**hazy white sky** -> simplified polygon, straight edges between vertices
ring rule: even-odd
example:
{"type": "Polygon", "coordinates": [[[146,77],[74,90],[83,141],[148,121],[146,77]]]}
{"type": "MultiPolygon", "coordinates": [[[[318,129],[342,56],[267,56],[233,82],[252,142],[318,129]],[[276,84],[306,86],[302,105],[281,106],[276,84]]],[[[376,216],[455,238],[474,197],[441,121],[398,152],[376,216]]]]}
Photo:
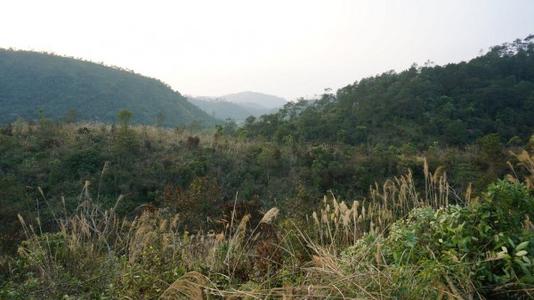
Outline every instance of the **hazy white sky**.
{"type": "Polygon", "coordinates": [[[139,1],[5,0],[0,2],[0,47],[48,51],[132,69],[136,72],[161,79],[183,94],[212,96],[247,90],[269,93],[293,99],[320,93],[326,88],[336,89],[368,76],[392,69],[403,70],[415,62],[421,64],[428,60],[441,64],[469,59],[490,46],[526,36],[534,31],[534,0],[418,0],[381,1],[345,0],[239,0],[139,1]]]}

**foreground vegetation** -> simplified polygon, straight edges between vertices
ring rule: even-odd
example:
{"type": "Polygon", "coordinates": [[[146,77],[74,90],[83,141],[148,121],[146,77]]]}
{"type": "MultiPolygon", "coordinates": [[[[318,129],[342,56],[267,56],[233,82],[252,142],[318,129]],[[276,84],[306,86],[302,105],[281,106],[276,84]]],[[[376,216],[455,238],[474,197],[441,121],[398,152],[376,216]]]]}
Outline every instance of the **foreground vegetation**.
{"type": "MultiPolygon", "coordinates": [[[[111,124],[74,122],[74,117],[59,121],[42,113],[37,120],[9,122],[0,130],[0,299],[70,299],[281,298],[436,299],[533,298],[534,204],[534,146],[533,125],[534,104],[533,44],[529,38],[494,48],[490,52],[467,63],[437,67],[413,68],[399,74],[388,73],[364,80],[314,101],[288,104],[279,113],[248,119],[241,128],[231,121],[201,129],[198,123],[173,128],[137,125],[136,114],[122,109],[111,124]]],[[[158,116],[156,124],[165,125],[163,116],[158,116]]]]}
{"type": "Polygon", "coordinates": [[[88,124],[74,124],[56,123],[44,118],[34,125],[20,121],[4,127],[0,132],[0,196],[1,212],[0,237],[2,250],[14,254],[18,242],[24,238],[16,215],[20,213],[27,221],[39,217],[46,231],[57,228],[55,218],[64,214],[64,204],[70,212],[79,204],[78,194],[81,187],[90,181],[91,189],[96,193],[95,202],[105,208],[113,207],[118,196],[125,199],[117,204],[116,211],[120,216],[134,217],[139,206],[147,204],[181,214],[190,231],[211,229],[214,220],[222,216],[230,216],[235,198],[239,199],[237,209],[253,214],[254,219],[262,218],[257,212],[277,205],[285,214],[303,217],[315,208],[317,199],[330,191],[344,199],[359,199],[367,195],[370,184],[413,170],[414,181],[419,185],[423,184],[424,175],[420,168],[424,156],[432,168],[443,166],[448,172],[448,179],[457,194],[473,183],[476,193],[508,171],[506,160],[512,159],[508,151],[520,151],[518,146],[507,144],[496,134],[489,134],[467,148],[447,147],[431,147],[419,150],[411,147],[359,146],[320,144],[299,144],[283,145],[240,138],[231,123],[215,131],[199,133],[190,128],[167,129],[129,125],[128,113],[124,113],[116,126],[88,124]]]}
{"type": "Polygon", "coordinates": [[[532,298],[534,285],[532,255],[534,248],[534,226],[530,219],[534,210],[534,157],[524,151],[518,154],[510,175],[489,185],[477,198],[469,188],[462,196],[453,194],[442,168],[431,173],[426,162],[423,167],[425,182],[422,188],[417,187],[410,172],[372,188],[367,198],[350,203],[338,200],[331,194],[324,197],[316,211],[303,220],[286,216],[281,218],[279,208],[271,208],[258,220],[253,220],[249,214],[234,209],[228,219],[219,219],[219,227],[212,231],[191,233],[184,229],[183,217],[166,209],[147,207],[133,219],[119,217],[115,211],[121,199],[111,208],[105,209],[95,202],[96,193],[86,185],[79,197],[77,207],[58,219],[58,231],[45,233],[39,220],[32,225],[19,214],[26,238],[19,247],[16,258],[1,261],[6,277],[0,293],[3,298],[162,298],[166,299],[236,297],[240,298],[315,297],[384,299],[445,298],[451,299],[494,298],[532,298]]]}

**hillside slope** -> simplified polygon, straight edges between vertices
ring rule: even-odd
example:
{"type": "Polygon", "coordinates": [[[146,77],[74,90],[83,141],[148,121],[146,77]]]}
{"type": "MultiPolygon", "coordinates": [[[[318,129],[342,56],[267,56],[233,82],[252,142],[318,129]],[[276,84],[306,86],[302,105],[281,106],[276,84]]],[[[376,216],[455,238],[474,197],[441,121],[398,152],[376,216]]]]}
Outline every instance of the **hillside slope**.
{"type": "Polygon", "coordinates": [[[71,119],[75,114],[78,120],[109,122],[115,121],[117,112],[123,109],[127,109],[133,112],[133,122],[149,124],[157,123],[168,126],[182,125],[197,121],[207,124],[213,123],[214,119],[204,112],[190,103],[179,93],[174,91],[161,81],[120,69],[71,58],[28,51],[16,51],[0,49],[0,123],[12,122],[19,117],[27,119],[37,119],[40,110],[49,118],[60,119],[70,114],[71,119]]]}
{"type": "Polygon", "coordinates": [[[485,54],[466,62],[441,66],[414,67],[399,73],[391,71],[374,77],[367,78],[338,90],[336,94],[323,95],[322,99],[305,106],[300,103],[286,105],[279,113],[265,116],[244,128],[249,136],[263,136],[282,142],[290,136],[297,141],[358,144],[423,145],[463,145],[468,144],[487,134],[498,133],[504,143],[516,136],[515,141],[526,140],[534,131],[534,35],[525,39],[494,47],[485,54]]]}

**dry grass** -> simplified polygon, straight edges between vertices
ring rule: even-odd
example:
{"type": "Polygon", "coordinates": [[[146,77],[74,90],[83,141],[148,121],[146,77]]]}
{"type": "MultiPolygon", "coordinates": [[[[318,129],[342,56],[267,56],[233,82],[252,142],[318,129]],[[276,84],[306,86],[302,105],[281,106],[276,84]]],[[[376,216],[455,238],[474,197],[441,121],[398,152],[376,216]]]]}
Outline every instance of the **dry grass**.
{"type": "MultiPolygon", "coordinates": [[[[180,215],[171,215],[164,210],[146,209],[132,221],[118,217],[113,208],[104,210],[94,203],[89,190],[90,184],[86,183],[79,198],[79,205],[74,213],[58,221],[67,250],[74,253],[84,248],[83,255],[96,262],[103,256],[120,255],[127,258],[125,267],[142,264],[147,255],[156,255],[167,264],[183,265],[185,274],[168,282],[161,281],[156,284],[162,291],[154,292],[164,299],[198,299],[213,298],[246,299],[311,299],[318,298],[341,299],[393,299],[400,281],[407,290],[420,288],[419,283],[409,279],[419,271],[417,267],[393,268],[387,265],[383,256],[381,236],[385,235],[393,222],[403,218],[415,208],[427,207],[442,208],[460,200],[448,185],[446,171],[441,166],[432,172],[424,161],[424,189],[418,189],[411,172],[371,187],[368,198],[349,202],[341,201],[331,194],[322,199],[320,208],[309,217],[308,227],[298,226],[278,227],[276,219],[280,212],[278,208],[269,209],[257,224],[252,224],[250,215],[238,217],[234,211],[222,231],[188,233],[180,228],[180,215]],[[345,257],[340,253],[369,235],[378,237],[363,250],[345,257]],[[288,277],[295,281],[283,282],[288,277]]],[[[50,283],[57,282],[61,271],[47,235],[43,241],[40,229],[28,224],[19,217],[28,239],[26,246],[21,248],[20,254],[36,264],[42,281],[50,283]]],[[[461,299],[462,293],[458,290],[474,290],[468,283],[460,287],[450,279],[431,287],[444,299],[461,299]]],[[[515,156],[526,171],[525,181],[532,189],[534,180],[534,157],[523,151],[515,156]]],[[[470,185],[465,193],[465,201],[476,201],[470,185]]]]}
{"type": "MultiPolygon", "coordinates": [[[[160,296],[165,299],[185,298],[198,299],[208,296],[260,299],[275,298],[293,299],[314,297],[351,298],[342,291],[351,290],[351,294],[371,299],[380,299],[380,293],[376,288],[394,281],[390,274],[379,269],[381,256],[379,244],[367,254],[373,257],[377,264],[361,263],[362,269],[358,274],[346,274],[339,256],[339,251],[354,243],[366,233],[383,233],[391,223],[407,214],[412,208],[425,206],[440,207],[448,205],[448,186],[445,173],[439,168],[435,173],[425,173],[426,194],[418,195],[411,172],[370,188],[370,198],[348,204],[339,200],[332,194],[323,198],[321,210],[312,214],[311,234],[296,228],[295,232],[312,257],[310,264],[298,265],[294,245],[284,244],[287,240],[279,235],[273,223],[280,210],[271,207],[256,226],[250,226],[250,215],[245,215],[237,221],[235,213],[223,232],[214,232],[190,234],[179,229],[180,215],[169,215],[157,209],[146,209],[132,221],[118,218],[113,209],[103,210],[95,205],[89,193],[89,182],[85,185],[79,199],[79,205],[74,214],[59,221],[61,234],[65,237],[67,248],[71,251],[82,248],[90,250],[85,255],[97,257],[103,253],[123,253],[128,259],[128,264],[133,265],[143,262],[148,249],[158,249],[158,253],[168,261],[182,264],[189,272],[168,286],[160,296]],[[303,277],[307,287],[301,284],[288,288],[283,288],[260,285],[249,289],[235,288],[220,288],[203,275],[192,271],[200,269],[208,270],[208,275],[226,278],[230,285],[260,277],[265,283],[278,279],[283,254],[295,261],[296,269],[303,277]]],[[[23,226],[28,233],[29,240],[36,240],[39,235],[21,219],[23,226]]],[[[50,264],[41,266],[43,277],[52,272],[53,259],[49,259],[50,264]]],[[[51,251],[33,249],[25,254],[46,253],[51,251]]],[[[46,248],[46,243],[38,243],[46,248]]]]}
{"type": "Polygon", "coordinates": [[[204,291],[204,287],[208,285],[209,279],[205,276],[198,272],[193,271],[185,274],[170,285],[162,294],[160,298],[163,299],[183,299],[200,300],[204,299],[205,294],[204,291]]]}
{"type": "Polygon", "coordinates": [[[404,217],[414,208],[427,207],[438,208],[447,207],[452,196],[450,187],[448,183],[446,173],[443,167],[438,167],[434,172],[430,172],[426,160],[424,160],[425,190],[424,194],[419,193],[411,171],[403,175],[386,181],[381,185],[376,184],[370,187],[369,198],[349,203],[339,200],[332,194],[325,196],[321,203],[321,210],[312,213],[311,218],[318,241],[323,245],[329,244],[332,249],[342,248],[352,244],[367,233],[385,233],[390,224],[404,217]]]}
{"type": "MultiPolygon", "coordinates": [[[[526,186],[531,189],[534,189],[534,154],[529,154],[525,149],[519,153],[515,153],[511,152],[511,153],[518,161],[517,165],[525,169],[527,173],[523,176],[526,186]]],[[[514,167],[509,163],[508,163],[513,173],[512,178],[517,178],[519,177],[515,171],[514,167]]]]}

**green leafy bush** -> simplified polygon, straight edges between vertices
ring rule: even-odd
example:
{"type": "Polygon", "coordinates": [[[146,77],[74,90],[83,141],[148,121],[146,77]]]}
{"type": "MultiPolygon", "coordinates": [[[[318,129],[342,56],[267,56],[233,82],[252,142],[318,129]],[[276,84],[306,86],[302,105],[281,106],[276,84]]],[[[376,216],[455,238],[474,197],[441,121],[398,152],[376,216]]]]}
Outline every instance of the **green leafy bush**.
{"type": "MultiPolygon", "coordinates": [[[[354,257],[366,251],[372,254],[378,251],[384,260],[383,264],[388,268],[409,269],[417,269],[412,280],[418,283],[427,292],[418,294],[432,295],[430,289],[434,291],[433,297],[440,294],[440,286],[444,286],[462,296],[474,294],[478,290],[490,295],[531,296],[528,291],[534,284],[534,266],[532,261],[534,257],[534,232],[528,216],[534,214],[534,198],[524,184],[501,180],[489,186],[482,200],[464,207],[456,205],[436,210],[429,208],[414,209],[407,218],[393,224],[387,237],[382,241],[380,237],[367,236],[344,252],[344,257],[350,267],[355,265],[350,263],[354,257]]],[[[374,261],[375,255],[369,255],[369,260],[374,261]]],[[[397,270],[388,272],[399,273],[397,270]]]]}

